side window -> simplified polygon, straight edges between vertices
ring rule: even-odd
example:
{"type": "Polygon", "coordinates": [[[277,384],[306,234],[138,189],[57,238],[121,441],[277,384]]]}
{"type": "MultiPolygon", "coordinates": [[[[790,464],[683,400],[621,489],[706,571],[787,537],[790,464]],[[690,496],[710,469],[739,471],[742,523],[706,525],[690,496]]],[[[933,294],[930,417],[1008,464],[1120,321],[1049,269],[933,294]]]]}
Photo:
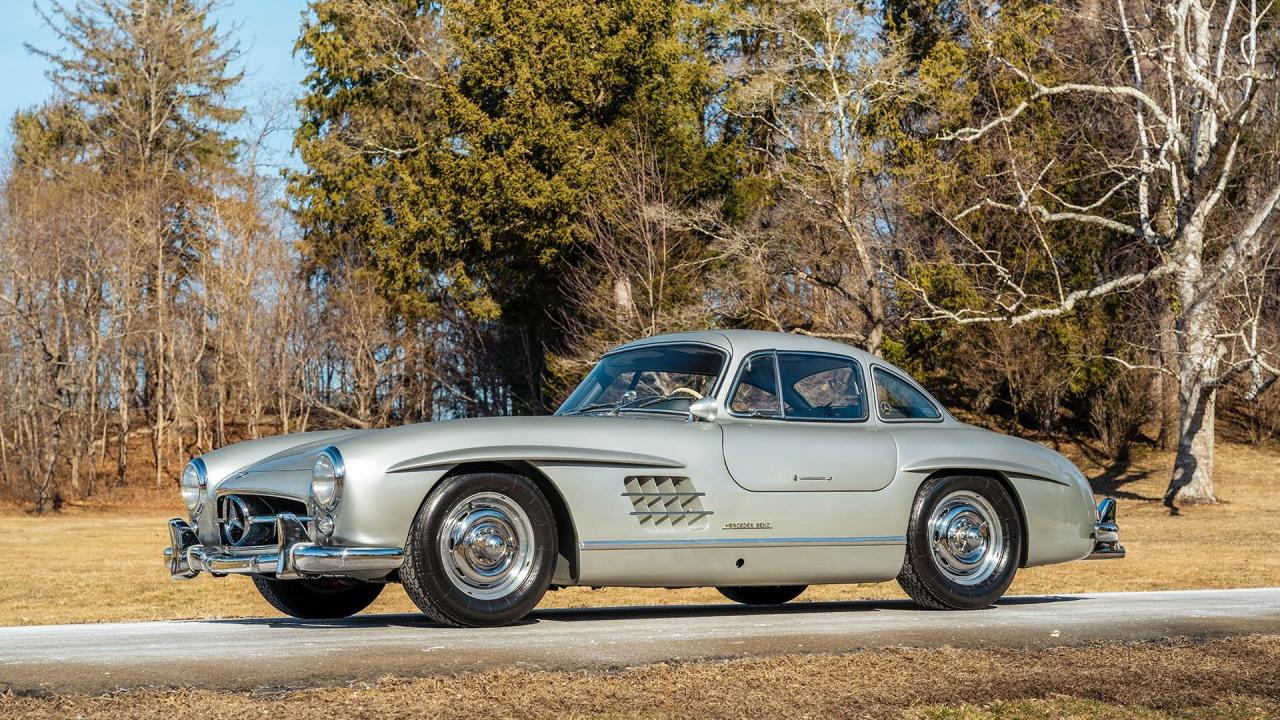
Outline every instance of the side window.
{"type": "Polygon", "coordinates": [[[754,355],[747,359],[739,373],[738,383],[732,393],[729,410],[734,414],[776,417],[781,416],[776,380],[775,359],[772,353],[754,355]]]}
{"type": "Polygon", "coordinates": [[[800,353],[779,353],[778,358],[785,412],[788,419],[865,420],[867,416],[866,396],[861,369],[853,359],[832,356],[800,353]]]}
{"type": "Polygon", "coordinates": [[[916,419],[927,420],[938,419],[942,416],[939,411],[922,393],[900,378],[876,367],[874,373],[878,411],[881,418],[887,420],[911,420],[916,419]]]}

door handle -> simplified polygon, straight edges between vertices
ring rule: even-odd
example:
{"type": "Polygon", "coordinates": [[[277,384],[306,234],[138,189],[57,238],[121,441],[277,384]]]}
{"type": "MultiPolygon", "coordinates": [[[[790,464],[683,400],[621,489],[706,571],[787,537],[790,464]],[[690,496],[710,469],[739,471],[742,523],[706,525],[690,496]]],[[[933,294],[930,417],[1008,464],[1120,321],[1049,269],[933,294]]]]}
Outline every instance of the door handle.
{"type": "Polygon", "coordinates": [[[805,476],[793,475],[793,482],[823,482],[821,481],[829,482],[833,480],[832,476],[805,476]]]}

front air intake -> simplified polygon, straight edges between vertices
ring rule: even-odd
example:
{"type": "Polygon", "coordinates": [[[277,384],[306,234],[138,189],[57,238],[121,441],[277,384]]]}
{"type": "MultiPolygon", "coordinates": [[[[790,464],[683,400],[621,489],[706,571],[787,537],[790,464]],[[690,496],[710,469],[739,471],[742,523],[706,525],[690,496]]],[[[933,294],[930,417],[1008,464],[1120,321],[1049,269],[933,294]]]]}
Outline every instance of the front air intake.
{"type": "Polygon", "coordinates": [[[623,495],[631,500],[632,508],[630,515],[637,518],[642,528],[654,531],[704,530],[709,524],[707,517],[713,512],[705,509],[702,500],[704,493],[698,492],[689,478],[673,476],[630,476],[625,479],[623,495]]]}

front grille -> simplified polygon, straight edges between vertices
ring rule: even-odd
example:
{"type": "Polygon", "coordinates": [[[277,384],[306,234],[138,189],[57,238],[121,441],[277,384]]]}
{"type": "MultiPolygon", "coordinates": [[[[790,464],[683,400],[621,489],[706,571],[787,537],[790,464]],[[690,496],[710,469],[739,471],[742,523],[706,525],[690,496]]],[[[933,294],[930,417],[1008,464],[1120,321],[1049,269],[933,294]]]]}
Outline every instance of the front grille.
{"type": "Polygon", "coordinates": [[[702,499],[705,493],[698,492],[689,478],[674,476],[632,476],[625,478],[623,495],[631,500],[633,509],[630,515],[637,518],[642,528],[655,531],[701,530],[709,526],[708,516],[714,513],[704,508],[702,499]]]}
{"type": "Polygon", "coordinates": [[[230,547],[250,547],[276,544],[276,515],[283,513],[292,513],[300,517],[306,517],[306,504],[299,501],[269,496],[231,494],[218,497],[216,520],[221,541],[230,547]]]}

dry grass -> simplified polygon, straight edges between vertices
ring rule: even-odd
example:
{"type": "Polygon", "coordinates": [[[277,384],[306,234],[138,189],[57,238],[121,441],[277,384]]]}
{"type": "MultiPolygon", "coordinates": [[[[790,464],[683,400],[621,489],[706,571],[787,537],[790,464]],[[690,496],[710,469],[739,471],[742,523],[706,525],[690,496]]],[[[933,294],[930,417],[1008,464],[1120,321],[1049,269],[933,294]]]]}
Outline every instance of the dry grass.
{"type": "MultiPolygon", "coordinates": [[[[1122,536],[1131,554],[1124,561],[1084,562],[1020,571],[1011,592],[1021,594],[1263,586],[1280,583],[1280,498],[1280,454],[1240,445],[1221,444],[1217,458],[1217,486],[1222,505],[1188,508],[1174,518],[1159,503],[1172,461],[1170,454],[1147,452],[1125,467],[1105,467],[1091,462],[1080,448],[1065,449],[1095,481],[1098,492],[1119,495],[1122,536]]],[[[53,516],[33,517],[14,510],[0,511],[0,625],[63,623],[202,617],[229,617],[275,613],[243,578],[201,579],[189,582],[169,581],[162,565],[162,550],[167,544],[164,521],[181,512],[176,504],[169,508],[133,509],[73,508],[53,516]]],[[[668,590],[571,588],[548,594],[545,607],[724,602],[714,589],[668,590]]],[[[876,585],[811,587],[801,600],[876,599],[904,597],[894,582],[876,585]]],[[[398,585],[390,587],[369,612],[411,612],[415,610],[398,585]]]]}
{"type": "Polygon", "coordinates": [[[141,691],[98,697],[75,696],[46,698],[0,696],[0,718],[82,717],[111,719],[186,716],[197,707],[202,717],[256,717],[445,718],[636,717],[738,718],[742,717],[979,718],[1266,718],[1280,715],[1280,638],[1255,636],[1202,643],[1183,642],[1154,645],[1103,646],[1035,651],[991,650],[880,650],[838,655],[788,656],[673,665],[663,664],[612,673],[535,672],[511,670],[284,692],[141,691]]]}

